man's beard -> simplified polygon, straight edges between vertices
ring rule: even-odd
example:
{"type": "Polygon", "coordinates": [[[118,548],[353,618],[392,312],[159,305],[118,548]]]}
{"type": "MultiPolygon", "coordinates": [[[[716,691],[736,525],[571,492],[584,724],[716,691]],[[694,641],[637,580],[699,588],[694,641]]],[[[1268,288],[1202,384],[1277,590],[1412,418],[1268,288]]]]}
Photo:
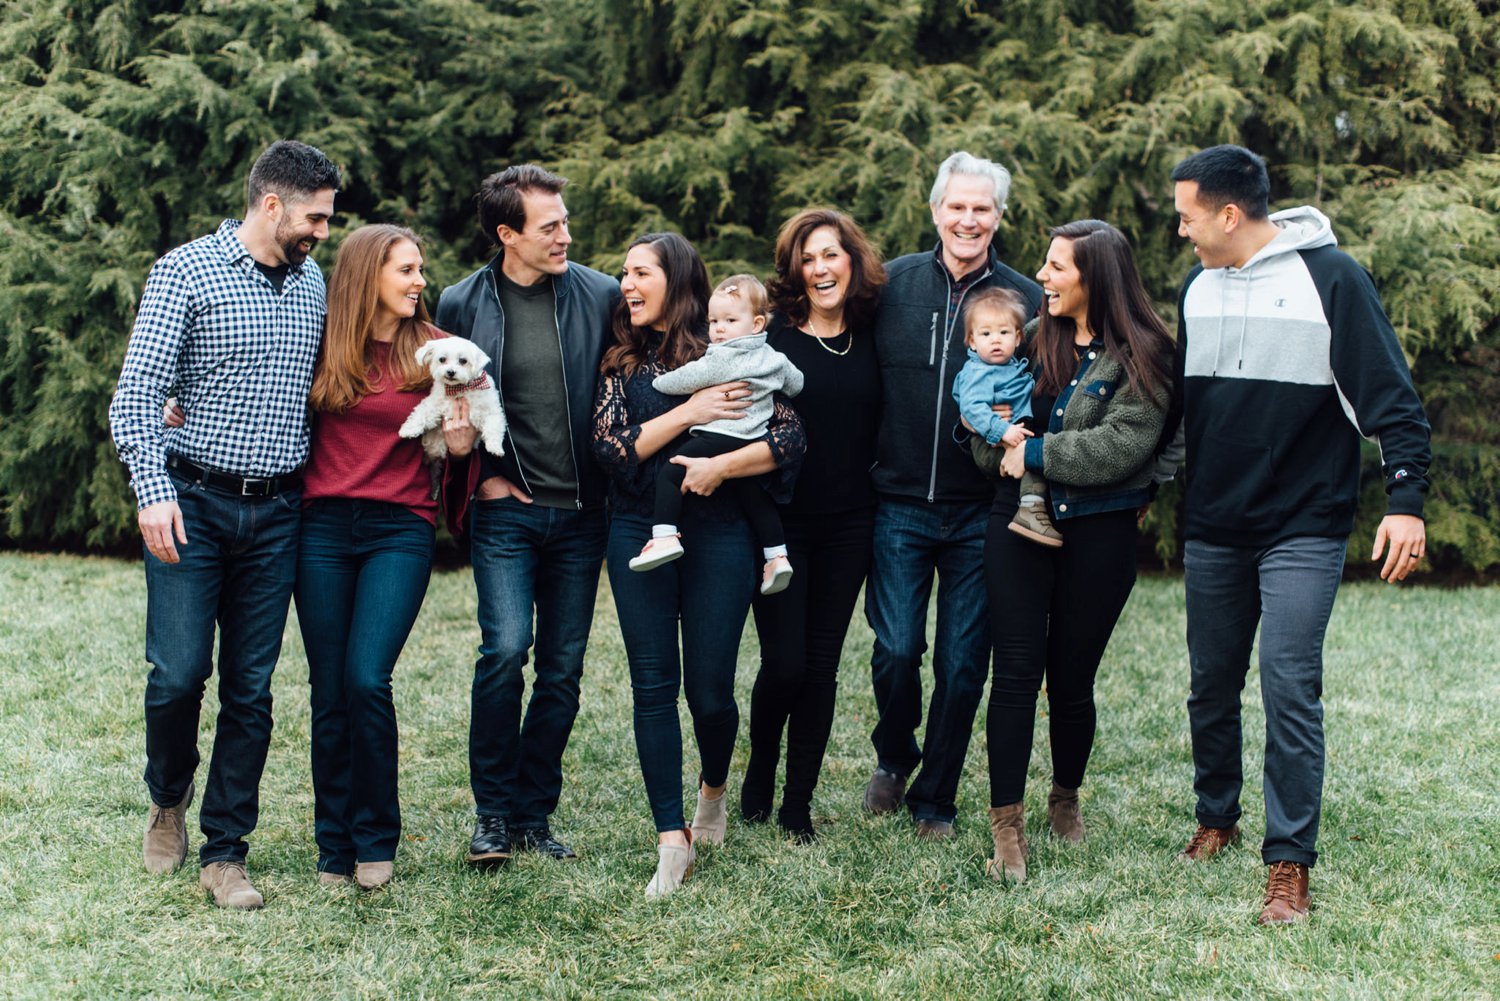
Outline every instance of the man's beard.
{"type": "Polygon", "coordinates": [[[290,226],[283,223],[278,225],[274,237],[286,260],[291,265],[298,266],[302,264],[318,241],[314,236],[299,236],[293,237],[290,233],[290,226]],[[305,242],[309,245],[307,251],[303,251],[299,245],[305,242]]]}

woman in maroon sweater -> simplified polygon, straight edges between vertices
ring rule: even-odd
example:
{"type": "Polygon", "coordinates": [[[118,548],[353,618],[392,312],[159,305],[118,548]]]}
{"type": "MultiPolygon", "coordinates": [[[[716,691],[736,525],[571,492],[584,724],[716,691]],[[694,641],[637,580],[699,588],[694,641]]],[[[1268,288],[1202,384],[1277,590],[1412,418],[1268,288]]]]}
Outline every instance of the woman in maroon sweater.
{"type": "MultiPolygon", "coordinates": [[[[413,357],[423,342],[443,335],[430,322],[421,300],[423,260],[417,237],[406,228],[373,224],[354,231],[342,242],[329,282],[325,335],[309,398],[315,421],[303,489],[304,504],[295,596],[309,669],[312,717],[311,750],[319,879],[330,886],[354,880],[368,890],[388,883],[401,829],[397,787],[397,730],[391,683],[393,668],[420,608],[430,576],[437,508],[419,441],[399,438],[396,430],[427,392],[432,379],[413,357]]],[[[476,437],[464,410],[444,430],[450,456],[457,460],[469,455],[476,437]]]]}

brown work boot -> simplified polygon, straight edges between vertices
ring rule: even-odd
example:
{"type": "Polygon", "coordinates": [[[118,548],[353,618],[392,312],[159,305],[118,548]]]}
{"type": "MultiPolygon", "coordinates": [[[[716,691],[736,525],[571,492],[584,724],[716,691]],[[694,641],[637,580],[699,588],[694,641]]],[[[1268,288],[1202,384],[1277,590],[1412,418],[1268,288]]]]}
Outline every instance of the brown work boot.
{"type": "Polygon", "coordinates": [[[200,875],[200,886],[209,891],[216,906],[233,909],[256,909],[262,907],[264,902],[262,895],[252,886],[247,877],[244,863],[236,861],[216,861],[203,866],[200,875]]]}
{"type": "Polygon", "coordinates": [[[875,815],[885,815],[895,813],[904,801],[906,777],[877,766],[867,785],[864,796],[864,808],[875,815]]]}
{"type": "Polygon", "coordinates": [[[1264,925],[1297,923],[1306,919],[1310,908],[1309,869],[1306,865],[1286,860],[1270,863],[1266,891],[1258,923],[1264,925]]]}
{"type": "Polygon", "coordinates": [[[1072,842],[1082,842],[1085,837],[1085,828],[1082,820],[1077,789],[1066,789],[1060,786],[1054,781],[1048,799],[1047,809],[1051,830],[1054,836],[1072,842]]]}
{"type": "Polygon", "coordinates": [[[1215,828],[1199,824],[1187,845],[1178,856],[1182,859],[1195,862],[1207,862],[1224,849],[1239,843],[1241,836],[1240,830],[1236,824],[1226,828],[1215,828]]]}
{"type": "Polygon", "coordinates": [[[143,857],[146,871],[153,874],[165,874],[175,871],[184,861],[187,853],[186,812],[194,796],[195,786],[190,782],[188,789],[180,802],[170,807],[162,807],[153,802],[148,813],[148,823],[143,839],[143,857]]]}
{"type": "Polygon", "coordinates": [[[1028,848],[1024,833],[1024,806],[1020,802],[989,810],[994,849],[994,857],[986,861],[986,870],[991,878],[1002,881],[1009,879],[1019,884],[1026,880],[1026,860],[1028,848]]]}

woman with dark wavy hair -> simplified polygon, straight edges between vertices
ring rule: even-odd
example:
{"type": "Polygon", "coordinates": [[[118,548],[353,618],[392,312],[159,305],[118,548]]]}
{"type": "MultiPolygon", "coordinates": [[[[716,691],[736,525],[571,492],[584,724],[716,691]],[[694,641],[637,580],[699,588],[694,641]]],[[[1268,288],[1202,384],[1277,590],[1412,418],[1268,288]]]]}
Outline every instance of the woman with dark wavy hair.
{"type": "Polygon", "coordinates": [[[1000,476],[985,540],[985,571],[994,644],[993,677],[987,723],[994,856],[988,864],[993,877],[1023,881],[1026,873],[1023,799],[1038,691],[1046,681],[1053,778],[1047,809],[1052,834],[1075,843],[1085,837],[1078,797],[1097,727],[1093,683],[1108,642],[1136,578],[1137,513],[1149,502],[1171,392],[1173,343],[1143,287],[1126,237],[1108,223],[1085,219],[1057,227],[1037,280],[1044,286],[1045,307],[1029,350],[1037,369],[1033,412],[1042,417],[1035,436],[1001,452],[976,436],[970,443],[977,463],[1000,476]],[[1018,505],[1017,481],[1029,469],[1048,480],[1052,518],[1067,539],[1061,549],[1040,546],[1007,529],[1018,505]]]}
{"type": "Polygon", "coordinates": [[[750,731],[751,754],[741,793],[741,813],[748,822],[767,820],[771,811],[784,731],[786,739],[786,779],[777,822],[800,845],[815,839],[811,802],[831,730],[837,691],[837,670],[847,629],[871,560],[875,495],[870,479],[881,398],[880,374],[870,327],[885,275],[878,256],[858,224],[841,212],[821,208],[802,211],[783,224],[777,239],[768,344],[785,354],[804,374],[804,390],[793,400],[815,459],[802,470],[791,499],[780,509],[791,560],[799,570],[783,594],[756,598],[753,605],[762,661],[752,693],[750,731]]]}
{"type": "Polygon", "coordinates": [[[637,239],[629,246],[621,277],[622,298],[612,319],[616,343],[604,353],[596,398],[594,454],[608,476],[612,514],[607,545],[607,567],[631,675],[635,737],[647,793],[658,836],[658,866],[645,891],[649,898],[674,892],[693,870],[696,842],[722,843],[726,830],[725,789],[740,715],[732,693],[739,642],[752,596],[760,582],[760,554],[734,497],[716,488],[726,479],[769,473],[773,496],[787,494],[805,447],[797,414],[778,398],[766,437],[722,455],[703,458],[675,456],[694,425],[741,416],[750,392],[744,382],[711,386],[684,398],[664,395],[653,387],[652,379],[702,355],[707,347],[708,280],[704,266],[689,242],[675,233],[651,233],[637,239]],[[656,483],[662,464],[669,460],[686,467],[681,525],[694,541],[681,558],[647,573],[633,573],[627,565],[651,536],[656,483]],[[700,757],[697,806],[690,828],[683,820],[682,745],[677,702],[679,687],[685,691],[700,757]]]}

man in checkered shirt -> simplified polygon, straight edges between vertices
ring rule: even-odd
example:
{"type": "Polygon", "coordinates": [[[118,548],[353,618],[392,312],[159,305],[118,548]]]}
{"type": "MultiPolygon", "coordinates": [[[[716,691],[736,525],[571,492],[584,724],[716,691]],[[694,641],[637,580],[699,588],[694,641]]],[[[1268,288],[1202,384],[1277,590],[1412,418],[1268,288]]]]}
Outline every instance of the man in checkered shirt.
{"type": "Polygon", "coordinates": [[[307,256],[327,234],[339,177],[338,169],[320,150],[284,139],[269,146],[250,170],[245,221],[226,220],[211,234],[176,248],[157,261],[147,279],[109,416],[113,436],[137,496],[147,584],[146,783],[152,800],[143,846],[145,867],[154,874],[174,871],[187,857],[186,812],[193,798],[201,701],[212,667],[215,625],[219,628],[219,717],[200,812],[202,834],[200,883],[220,906],[253,909],[264,902],[245,876],[246,837],[257,825],[259,784],[272,726],[270,689],[295,577],[300,511],[299,471],[308,453],[307,398],[323,328],[326,294],[322,274],[307,256]],[[175,392],[187,419],[181,428],[163,427],[162,405],[175,392]]]}

